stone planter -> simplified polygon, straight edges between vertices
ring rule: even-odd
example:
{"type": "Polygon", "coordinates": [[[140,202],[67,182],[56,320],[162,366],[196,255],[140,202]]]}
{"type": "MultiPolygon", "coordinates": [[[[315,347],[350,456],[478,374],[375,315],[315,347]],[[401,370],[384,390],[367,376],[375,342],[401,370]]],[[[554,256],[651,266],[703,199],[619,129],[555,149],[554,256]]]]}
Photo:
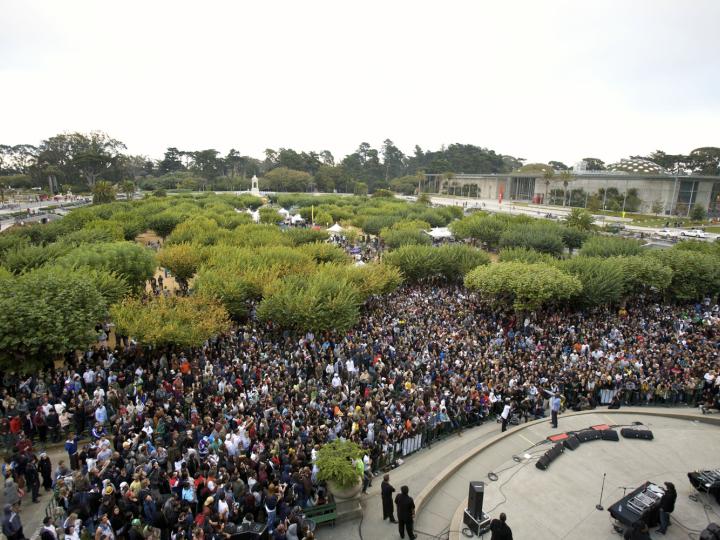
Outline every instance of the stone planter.
{"type": "Polygon", "coordinates": [[[355,485],[348,488],[342,488],[333,481],[329,480],[327,483],[329,489],[337,502],[354,499],[358,497],[362,488],[362,481],[360,480],[355,485]]]}

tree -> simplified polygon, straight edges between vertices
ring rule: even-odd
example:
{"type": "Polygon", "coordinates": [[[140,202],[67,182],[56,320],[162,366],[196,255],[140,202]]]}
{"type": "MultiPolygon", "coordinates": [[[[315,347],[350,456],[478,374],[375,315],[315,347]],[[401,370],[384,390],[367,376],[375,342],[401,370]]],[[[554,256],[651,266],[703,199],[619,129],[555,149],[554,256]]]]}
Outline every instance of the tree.
{"type": "Polygon", "coordinates": [[[106,204],[114,201],[116,197],[115,187],[108,181],[101,180],[97,182],[92,186],[93,198],[93,204],[106,204]]]}
{"type": "Polygon", "coordinates": [[[667,291],[674,299],[681,301],[699,300],[706,295],[716,295],[720,290],[720,260],[715,256],[700,252],[683,249],[674,249],[657,250],[647,254],[673,270],[672,280],[667,291]]]}
{"type": "Polygon", "coordinates": [[[582,288],[580,281],[574,276],[568,275],[552,265],[542,263],[530,264],[519,262],[504,262],[496,264],[478,267],[468,273],[465,278],[465,284],[467,288],[478,293],[482,299],[496,305],[512,304],[517,311],[535,310],[546,304],[557,304],[566,300],[579,293],[582,288]]]}
{"type": "Polygon", "coordinates": [[[279,191],[302,192],[307,191],[313,180],[311,175],[305,171],[293,170],[286,167],[278,167],[268,172],[262,177],[268,190],[273,191],[279,191]]]}
{"type": "Polygon", "coordinates": [[[184,167],[181,160],[181,151],[174,147],[169,147],[164,154],[164,159],[158,164],[158,172],[161,174],[184,170],[184,167]]]}
{"type": "Polygon", "coordinates": [[[500,247],[524,247],[531,248],[543,253],[548,253],[558,256],[562,254],[564,250],[564,245],[561,233],[561,229],[554,224],[538,222],[523,224],[513,224],[503,231],[500,237],[499,243],[500,247]]]}
{"type": "Polygon", "coordinates": [[[617,258],[577,257],[558,262],[558,267],[563,271],[577,277],[582,284],[582,289],[573,296],[576,301],[584,306],[612,305],[619,303],[625,292],[625,281],[624,264],[617,258]]]}
{"type": "Polygon", "coordinates": [[[448,282],[453,283],[462,282],[465,275],[476,267],[490,264],[490,256],[485,252],[473,247],[461,244],[448,244],[435,248],[439,259],[440,275],[448,282]]]}
{"type": "Polygon", "coordinates": [[[81,270],[86,276],[87,280],[92,283],[95,288],[103,298],[107,306],[113,305],[119,302],[129,294],[130,288],[125,278],[116,273],[100,269],[95,269],[85,268],[81,270]]]}
{"type": "Polygon", "coordinates": [[[94,331],[95,323],[102,321],[106,311],[106,302],[86,272],[50,266],[38,269],[14,278],[0,280],[0,360],[3,370],[21,370],[27,372],[46,368],[53,358],[77,349],[84,350],[97,339],[94,331]]]}
{"type": "Polygon", "coordinates": [[[548,168],[543,171],[543,175],[545,187],[545,192],[544,201],[547,205],[549,203],[548,194],[550,185],[555,175],[555,172],[553,168],[548,168]]]}
{"type": "Polygon", "coordinates": [[[399,150],[390,139],[386,139],[383,143],[381,151],[383,158],[383,165],[385,169],[385,181],[388,182],[390,178],[395,178],[403,174],[405,167],[405,156],[402,151],[399,150]]]}
{"type": "Polygon", "coordinates": [[[200,346],[209,339],[230,330],[230,321],[227,310],[217,301],[204,295],[193,295],[184,297],[172,296],[168,297],[160,296],[144,301],[137,298],[128,298],[110,309],[111,316],[120,334],[129,336],[146,345],[174,345],[182,347],[195,347],[200,346]]]}
{"type": "Polygon", "coordinates": [[[533,249],[524,247],[513,247],[509,248],[504,248],[499,251],[498,258],[500,262],[510,262],[514,261],[533,264],[534,263],[545,263],[550,264],[554,263],[557,259],[550,255],[545,253],[541,253],[533,249]]]}
{"type": "Polygon", "coordinates": [[[313,243],[307,243],[297,248],[299,252],[309,256],[318,263],[347,263],[348,257],[345,251],[336,245],[323,242],[315,242],[313,243]]]}
{"type": "Polygon", "coordinates": [[[577,229],[584,231],[588,231],[592,229],[594,219],[591,213],[584,209],[578,208],[572,208],[568,215],[564,218],[565,224],[569,227],[574,227],[577,229]]]}
{"type": "Polygon", "coordinates": [[[703,147],[692,150],[689,156],[692,168],[695,173],[714,176],[720,174],[720,148],[716,147],[703,147]]]}
{"type": "Polygon", "coordinates": [[[353,190],[354,195],[367,195],[368,191],[368,185],[364,182],[355,182],[353,190]]]}
{"type": "Polygon", "coordinates": [[[330,331],[344,332],[355,325],[359,318],[361,298],[357,289],[350,284],[346,278],[327,271],[306,276],[290,275],[279,281],[274,291],[263,299],[257,309],[257,317],[264,322],[271,322],[277,328],[302,332],[310,330],[317,332],[330,331]]]}
{"type": "Polygon", "coordinates": [[[489,249],[494,249],[498,246],[502,233],[507,227],[507,222],[500,217],[477,213],[451,223],[450,228],[453,233],[456,237],[461,239],[470,238],[480,241],[489,249]]]}
{"type": "Polygon", "coordinates": [[[690,218],[695,221],[704,221],[707,217],[707,212],[704,206],[700,204],[695,204],[692,208],[690,212],[690,218]]]}
{"type": "Polygon", "coordinates": [[[138,244],[131,242],[112,242],[81,245],[56,260],[56,265],[68,268],[74,268],[87,267],[92,269],[105,270],[109,272],[115,272],[126,280],[129,286],[136,290],[143,289],[147,280],[153,275],[156,266],[153,254],[150,250],[138,244]]]}
{"type": "Polygon", "coordinates": [[[189,279],[194,276],[204,259],[202,248],[201,246],[184,243],[172,245],[166,245],[158,253],[158,263],[163,267],[171,271],[181,284],[187,285],[189,279]]]}
{"type": "Polygon", "coordinates": [[[208,217],[200,216],[196,216],[177,225],[170,235],[166,238],[166,244],[180,244],[185,243],[203,246],[215,245],[221,241],[230,237],[230,232],[220,227],[215,219],[208,217]]]}
{"type": "Polygon", "coordinates": [[[560,171],[568,170],[571,168],[562,162],[558,161],[549,161],[548,164],[553,167],[553,169],[560,171]]]}
{"type": "Polygon", "coordinates": [[[563,207],[565,207],[567,203],[567,191],[568,185],[572,182],[574,177],[570,171],[565,170],[560,173],[559,177],[562,182],[564,190],[563,203],[563,207]]]}
{"type": "Polygon", "coordinates": [[[421,230],[417,229],[407,228],[396,229],[392,228],[385,228],[380,232],[380,236],[387,248],[394,249],[404,245],[428,245],[432,244],[432,240],[430,236],[421,230]]]}
{"type": "Polygon", "coordinates": [[[581,256],[590,257],[599,257],[604,258],[618,256],[627,256],[638,255],[642,252],[641,244],[636,240],[603,236],[596,236],[589,239],[584,243],[580,253],[581,256]]]}
{"type": "Polygon", "coordinates": [[[319,230],[303,228],[291,228],[284,233],[291,239],[291,243],[293,246],[297,246],[310,243],[321,242],[325,242],[329,237],[329,233],[325,230],[319,230]]]}
{"type": "Polygon", "coordinates": [[[598,171],[605,170],[605,162],[597,158],[587,157],[582,159],[585,164],[586,169],[592,171],[598,171]]]}
{"type": "Polygon", "coordinates": [[[359,292],[364,299],[374,295],[382,295],[391,293],[401,284],[403,279],[400,271],[397,267],[381,263],[370,263],[362,266],[357,266],[351,265],[342,267],[344,271],[344,275],[349,281],[359,292]]]}
{"type": "Polygon", "coordinates": [[[590,233],[584,230],[579,229],[575,227],[563,227],[560,232],[563,243],[568,249],[571,255],[575,249],[580,249],[588,237],[590,233]]]}
{"type": "Polygon", "coordinates": [[[116,164],[121,150],[125,150],[125,145],[121,142],[110,137],[106,134],[101,132],[92,132],[88,134],[74,133],[70,135],[71,161],[85,180],[88,186],[92,189],[101,174],[110,172],[111,167],[116,164]]]}
{"type": "Polygon", "coordinates": [[[126,200],[131,201],[135,192],[136,188],[135,183],[131,180],[123,180],[119,185],[120,191],[126,195],[126,200]]]}
{"type": "Polygon", "coordinates": [[[260,219],[260,223],[267,224],[278,224],[283,221],[283,217],[275,208],[267,207],[263,207],[259,209],[260,219]]]}
{"type": "Polygon", "coordinates": [[[665,292],[671,284],[673,273],[672,268],[666,265],[660,260],[653,257],[641,255],[621,257],[616,259],[619,263],[623,265],[625,277],[624,284],[624,295],[629,296],[637,295],[642,292],[646,292],[653,289],[661,293],[665,292]]]}
{"type": "Polygon", "coordinates": [[[150,217],[148,221],[148,227],[157,234],[164,240],[175,228],[178,224],[182,222],[182,217],[169,211],[164,211],[150,217]]]}

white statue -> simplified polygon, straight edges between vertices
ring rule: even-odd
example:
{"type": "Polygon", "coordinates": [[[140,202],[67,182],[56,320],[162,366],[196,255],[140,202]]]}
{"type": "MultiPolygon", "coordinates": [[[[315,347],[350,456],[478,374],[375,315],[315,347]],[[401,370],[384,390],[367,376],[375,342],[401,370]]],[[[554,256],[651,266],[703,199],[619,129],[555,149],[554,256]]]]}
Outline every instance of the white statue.
{"type": "Polygon", "coordinates": [[[258,179],[256,175],[253,175],[252,179],[251,180],[251,193],[257,195],[261,194],[260,193],[259,188],[259,183],[258,179]]]}

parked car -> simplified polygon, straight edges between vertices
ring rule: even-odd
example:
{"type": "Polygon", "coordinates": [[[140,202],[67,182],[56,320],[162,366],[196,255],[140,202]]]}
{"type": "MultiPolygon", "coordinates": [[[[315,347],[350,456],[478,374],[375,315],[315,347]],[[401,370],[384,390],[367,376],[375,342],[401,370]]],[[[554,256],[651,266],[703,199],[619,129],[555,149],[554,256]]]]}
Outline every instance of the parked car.
{"type": "Polygon", "coordinates": [[[663,238],[674,238],[678,236],[678,231],[673,229],[667,228],[663,228],[658,231],[658,235],[663,238]]]}
{"type": "Polygon", "coordinates": [[[691,229],[689,230],[684,230],[680,232],[681,236],[697,238],[708,238],[708,234],[704,231],[700,229],[691,229]]]}

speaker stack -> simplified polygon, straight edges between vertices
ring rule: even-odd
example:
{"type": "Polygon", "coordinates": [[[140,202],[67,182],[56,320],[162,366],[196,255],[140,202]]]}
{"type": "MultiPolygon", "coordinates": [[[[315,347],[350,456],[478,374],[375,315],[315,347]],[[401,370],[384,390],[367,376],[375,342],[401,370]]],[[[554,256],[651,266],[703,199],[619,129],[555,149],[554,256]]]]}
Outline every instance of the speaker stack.
{"type": "Polygon", "coordinates": [[[536,467],[541,470],[546,470],[549,466],[556,458],[562,454],[564,448],[563,443],[556,443],[553,447],[540,457],[536,463],[536,467]]]}
{"type": "Polygon", "coordinates": [[[602,440],[611,441],[619,441],[619,436],[616,430],[611,429],[608,429],[600,431],[602,440]]]}
{"type": "Polygon", "coordinates": [[[635,439],[653,440],[654,436],[651,430],[647,429],[631,428],[627,427],[621,429],[621,433],[624,438],[635,439]]]}
{"type": "Polygon", "coordinates": [[[463,516],[463,523],[477,536],[489,530],[490,520],[489,516],[482,511],[483,507],[484,491],[484,482],[480,481],[470,481],[469,486],[468,505],[463,516]]]}
{"type": "Polygon", "coordinates": [[[586,429],[576,433],[576,436],[581,443],[590,442],[588,441],[598,440],[602,439],[602,432],[598,430],[590,429],[586,429]]]}
{"type": "Polygon", "coordinates": [[[563,445],[565,449],[568,449],[572,451],[576,450],[579,446],[580,442],[576,435],[572,434],[574,435],[570,435],[564,440],[563,441],[563,445]]]}

